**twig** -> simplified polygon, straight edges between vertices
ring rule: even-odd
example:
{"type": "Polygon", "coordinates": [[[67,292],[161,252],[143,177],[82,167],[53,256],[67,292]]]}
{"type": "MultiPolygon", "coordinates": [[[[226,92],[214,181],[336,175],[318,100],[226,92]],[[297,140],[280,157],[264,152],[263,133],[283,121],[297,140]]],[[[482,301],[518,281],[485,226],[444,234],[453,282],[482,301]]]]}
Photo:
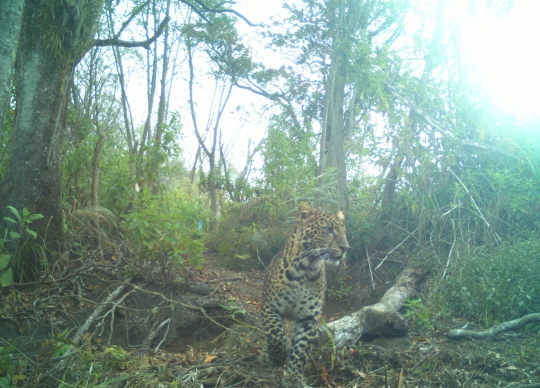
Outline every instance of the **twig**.
{"type": "Polygon", "coordinates": [[[472,195],[468,189],[458,176],[449,168],[448,169],[451,173],[458,181],[461,185],[470,199],[472,203],[476,209],[480,217],[484,222],[489,230],[493,233],[497,242],[499,242],[500,238],[497,234],[497,233],[492,230],[491,226],[484,216],[483,215],[481,211],[477,205],[472,195]]]}
{"type": "MultiPolygon", "coordinates": [[[[153,340],[159,333],[159,332],[163,326],[170,323],[171,322],[171,318],[169,318],[164,321],[156,328],[150,331],[150,332],[146,338],[144,339],[143,344],[144,348],[145,348],[149,349],[153,340]]],[[[158,349],[161,344],[161,342],[158,346],[158,349]]]]}
{"type": "Polygon", "coordinates": [[[239,281],[244,279],[240,277],[232,277],[230,278],[224,278],[214,279],[207,281],[207,284],[210,284],[220,282],[238,281],[239,281]]]}
{"type": "Polygon", "coordinates": [[[379,263],[375,269],[376,270],[383,264],[390,254],[391,254],[404,243],[417,231],[419,227],[418,227],[411,233],[400,243],[389,252],[388,253],[383,260],[379,263]]]}
{"type": "Polygon", "coordinates": [[[445,268],[442,275],[441,279],[444,279],[446,274],[446,272],[449,267],[450,262],[453,251],[455,246],[456,240],[455,224],[454,219],[451,220],[452,224],[454,233],[454,236],[451,248],[449,253],[448,256],[445,268]]]}
{"type": "Polygon", "coordinates": [[[171,320],[169,317],[168,322],[167,329],[164,335],[162,340],[160,342],[155,349],[155,352],[158,352],[160,347],[167,337],[168,332],[170,328],[170,324],[171,320]]]}
{"type": "Polygon", "coordinates": [[[257,257],[259,261],[263,266],[265,269],[266,270],[267,270],[267,266],[264,264],[259,255],[258,250],[257,248],[257,257]]]}
{"type": "Polygon", "coordinates": [[[114,313],[119,304],[120,303],[128,296],[136,290],[132,290],[122,296],[118,301],[114,302],[113,303],[113,307],[108,311],[101,317],[101,321],[100,323],[96,325],[96,332],[98,327],[102,326],[102,330],[100,334],[99,333],[100,336],[103,332],[104,328],[103,324],[106,317],[110,314],[111,314],[110,328],[110,332],[109,337],[106,345],[110,345],[111,340],[113,332],[115,314],[114,313]]]}
{"type": "Polygon", "coordinates": [[[371,262],[368,251],[367,244],[366,247],[366,255],[368,263],[369,268],[370,276],[371,281],[373,290],[375,290],[375,286],[374,282],[372,269],[371,266],[371,262]]]}
{"type": "MultiPolygon", "coordinates": [[[[133,279],[130,277],[121,285],[106,298],[105,303],[98,305],[98,306],[83,325],[79,327],[72,340],[75,344],[79,344],[83,335],[84,335],[91,325],[95,320],[101,313],[107,304],[111,303],[124,289],[126,285],[130,284],[129,282],[133,279]]],[[[76,348],[71,344],[66,353],[66,355],[70,355],[74,353],[76,348]]]]}

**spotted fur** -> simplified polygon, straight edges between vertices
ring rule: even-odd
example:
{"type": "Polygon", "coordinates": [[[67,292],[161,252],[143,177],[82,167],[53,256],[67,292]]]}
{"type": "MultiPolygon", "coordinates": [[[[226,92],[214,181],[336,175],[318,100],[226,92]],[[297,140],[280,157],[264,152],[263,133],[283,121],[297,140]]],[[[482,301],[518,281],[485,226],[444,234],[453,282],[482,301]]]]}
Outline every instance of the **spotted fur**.
{"type": "Polygon", "coordinates": [[[326,287],[325,263],[336,264],[344,257],[349,247],[346,237],[346,230],[343,222],[344,216],[340,210],[336,215],[327,212],[313,209],[306,202],[299,205],[297,217],[290,236],[282,250],[274,256],[269,266],[263,292],[261,309],[266,338],[262,359],[282,366],[288,358],[288,363],[283,382],[283,387],[292,387],[303,386],[303,378],[309,352],[317,333],[326,287]],[[294,332],[290,355],[287,350],[287,343],[283,327],[283,317],[295,321],[294,332]]]}

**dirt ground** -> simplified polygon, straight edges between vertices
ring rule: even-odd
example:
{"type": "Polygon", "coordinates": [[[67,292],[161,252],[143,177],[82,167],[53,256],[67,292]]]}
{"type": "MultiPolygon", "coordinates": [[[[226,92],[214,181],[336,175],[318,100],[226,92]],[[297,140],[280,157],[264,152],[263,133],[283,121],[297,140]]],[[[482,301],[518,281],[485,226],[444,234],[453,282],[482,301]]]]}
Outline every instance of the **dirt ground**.
{"type": "MultiPolygon", "coordinates": [[[[512,387],[540,385],[540,360],[536,359],[540,345],[540,334],[535,335],[521,332],[503,334],[493,340],[451,340],[444,335],[450,329],[464,327],[467,323],[457,319],[450,321],[432,321],[430,326],[416,327],[412,320],[408,336],[395,338],[381,337],[366,339],[359,346],[342,349],[333,349],[330,343],[313,352],[312,362],[307,372],[308,382],[314,387],[512,387]]],[[[390,286],[400,268],[399,264],[389,262],[373,283],[365,266],[353,266],[350,270],[329,270],[329,290],[323,313],[323,318],[327,323],[376,302],[390,286]]],[[[264,271],[255,270],[240,272],[220,268],[215,258],[207,257],[208,262],[199,278],[203,283],[215,279],[236,279],[222,283],[219,291],[230,296],[252,314],[257,315],[264,278],[264,271]]],[[[254,357],[249,357],[248,352],[257,353],[262,347],[262,338],[256,336],[245,353],[248,358],[240,362],[241,370],[246,372],[246,376],[238,377],[236,384],[232,380],[222,385],[277,387],[282,368],[260,366],[254,357]]],[[[224,360],[234,360],[234,356],[226,354],[224,360]]],[[[469,323],[468,329],[481,329],[469,323]]]]}
{"type": "MultiPolygon", "coordinates": [[[[70,269],[73,277],[53,285],[20,287],[4,291],[0,311],[0,345],[5,349],[0,354],[0,372],[8,347],[12,387],[106,386],[117,387],[278,387],[283,368],[260,364],[257,357],[263,345],[258,319],[264,270],[233,270],[222,268],[217,257],[208,255],[201,269],[184,274],[184,284],[156,280],[170,275],[171,268],[160,268],[152,263],[124,281],[129,269],[139,264],[118,259],[119,254],[111,252],[92,264],[70,269]],[[92,320],[72,358],[63,358],[75,330],[92,320]],[[125,287],[113,303],[108,298],[121,287],[125,287]],[[99,306],[107,307],[93,317],[99,306]]],[[[451,340],[444,333],[467,324],[460,320],[443,321],[431,320],[420,325],[411,318],[410,332],[405,336],[394,338],[375,336],[347,348],[336,348],[329,342],[314,350],[306,374],[308,383],[313,387],[540,387],[540,335],[522,331],[504,333],[492,340],[451,340]]],[[[400,271],[400,264],[389,262],[373,279],[363,264],[329,271],[329,286],[323,320],[329,322],[378,301],[400,271]]]]}

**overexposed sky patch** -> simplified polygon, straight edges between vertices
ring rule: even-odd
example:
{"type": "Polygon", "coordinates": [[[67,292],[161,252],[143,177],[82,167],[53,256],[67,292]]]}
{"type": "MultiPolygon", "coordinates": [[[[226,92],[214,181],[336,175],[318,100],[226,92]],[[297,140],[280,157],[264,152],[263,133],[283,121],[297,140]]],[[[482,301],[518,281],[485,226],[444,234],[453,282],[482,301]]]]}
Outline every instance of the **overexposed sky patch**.
{"type": "Polygon", "coordinates": [[[463,35],[467,53],[489,96],[493,99],[494,103],[503,109],[518,116],[540,115],[540,100],[538,96],[540,88],[540,0],[516,0],[509,12],[501,15],[492,9],[486,9],[485,5],[479,4],[476,17],[464,26],[463,35]]]}

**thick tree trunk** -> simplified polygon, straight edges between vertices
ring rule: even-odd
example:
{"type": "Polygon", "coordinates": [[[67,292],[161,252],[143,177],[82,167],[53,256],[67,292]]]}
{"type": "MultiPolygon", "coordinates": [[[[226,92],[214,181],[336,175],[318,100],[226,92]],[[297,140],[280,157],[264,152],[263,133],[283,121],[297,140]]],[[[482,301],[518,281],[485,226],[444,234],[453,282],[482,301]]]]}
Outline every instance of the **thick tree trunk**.
{"type": "Polygon", "coordinates": [[[5,114],[9,105],[11,94],[11,85],[15,60],[15,56],[19,42],[19,37],[24,6],[24,0],[5,0],[0,2],[0,95],[0,131],[5,121],[5,114]]]}
{"type": "MultiPolygon", "coordinates": [[[[68,88],[71,84],[75,65],[89,48],[102,7],[102,0],[89,0],[79,8],[74,6],[60,5],[49,7],[40,0],[27,0],[25,5],[19,43],[15,76],[17,106],[13,131],[13,142],[4,177],[0,185],[0,220],[5,214],[6,206],[11,205],[21,211],[25,206],[30,212],[43,214],[44,218],[32,224],[41,236],[48,239],[47,249],[57,250],[61,235],[62,213],[60,204],[61,196],[61,181],[60,168],[62,145],[66,127],[68,88]]],[[[35,257],[26,257],[25,262],[28,276],[38,268],[35,257]]],[[[3,227],[13,227],[4,223],[3,227]]]]}
{"type": "MultiPolygon", "coordinates": [[[[333,339],[336,346],[341,347],[347,345],[356,345],[362,336],[377,333],[382,333],[391,336],[399,336],[404,335],[407,331],[405,320],[398,311],[402,307],[403,303],[415,293],[423,277],[423,271],[417,268],[408,268],[403,271],[395,282],[394,286],[387,291],[378,303],[370,306],[366,306],[359,311],[353,314],[327,324],[328,329],[332,332],[333,339]]],[[[327,342],[328,338],[326,327],[322,326],[320,329],[321,344],[327,342]]]]}
{"type": "Polygon", "coordinates": [[[60,232],[62,216],[60,205],[61,186],[60,175],[61,147],[65,131],[67,88],[73,75],[73,67],[59,61],[48,52],[44,42],[35,36],[35,30],[27,20],[21,32],[21,43],[17,61],[18,65],[16,77],[17,105],[14,126],[14,134],[11,152],[6,171],[0,190],[1,212],[8,204],[20,210],[26,206],[32,213],[39,213],[45,216],[40,226],[45,227],[48,223],[52,232],[60,232]]]}

